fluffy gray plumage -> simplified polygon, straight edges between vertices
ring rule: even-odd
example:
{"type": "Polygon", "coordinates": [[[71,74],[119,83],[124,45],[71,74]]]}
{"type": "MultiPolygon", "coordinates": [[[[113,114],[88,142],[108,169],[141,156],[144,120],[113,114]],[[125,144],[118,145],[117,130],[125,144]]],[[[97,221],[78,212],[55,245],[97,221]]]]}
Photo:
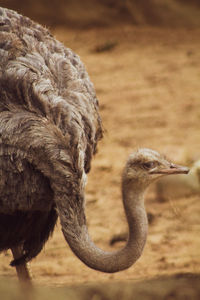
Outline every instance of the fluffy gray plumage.
{"type": "Polygon", "coordinates": [[[66,205],[69,221],[74,218],[75,214],[83,210],[83,197],[74,200],[73,194],[83,189],[85,182],[85,173],[89,172],[91,159],[96,150],[97,142],[102,136],[101,122],[98,111],[98,102],[95,91],[83,64],[75,53],[56,40],[46,29],[27,18],[13,11],[0,7],[0,250],[21,244],[25,260],[29,260],[39,252],[53,230],[57,217],[57,213],[55,209],[55,195],[59,195],[62,200],[62,194],[67,193],[68,197],[66,205]],[[33,250],[34,246],[39,250],[33,250]]]}

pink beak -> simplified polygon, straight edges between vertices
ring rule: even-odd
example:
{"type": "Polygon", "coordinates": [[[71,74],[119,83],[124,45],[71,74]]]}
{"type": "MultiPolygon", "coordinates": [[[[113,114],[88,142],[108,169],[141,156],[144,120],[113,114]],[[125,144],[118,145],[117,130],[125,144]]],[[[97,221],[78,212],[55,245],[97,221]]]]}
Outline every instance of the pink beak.
{"type": "Polygon", "coordinates": [[[157,169],[150,171],[150,174],[167,174],[165,175],[170,174],[168,175],[173,174],[188,174],[190,170],[189,169],[189,168],[183,166],[177,165],[171,163],[168,167],[161,169],[155,170],[157,169]]]}

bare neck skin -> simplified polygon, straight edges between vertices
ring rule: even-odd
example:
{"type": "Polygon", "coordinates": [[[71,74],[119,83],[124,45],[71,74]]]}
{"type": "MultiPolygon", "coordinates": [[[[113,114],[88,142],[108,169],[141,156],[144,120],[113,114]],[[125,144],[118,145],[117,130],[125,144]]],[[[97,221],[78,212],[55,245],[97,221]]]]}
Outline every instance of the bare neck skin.
{"type": "MultiPolygon", "coordinates": [[[[132,181],[128,181],[123,177],[122,184],[122,191],[124,207],[129,227],[129,238],[125,247],[117,251],[110,252],[106,252],[97,247],[91,240],[87,229],[86,222],[81,224],[77,217],[71,222],[69,223],[66,218],[65,209],[58,198],[56,200],[64,236],[72,250],[79,258],[82,261],[88,266],[99,271],[111,273],[126,269],[132,265],[141,255],[146,241],[148,228],[148,223],[144,205],[144,190],[139,188],[137,182],[132,181]]],[[[81,219],[85,221],[85,218],[81,219]]]]}

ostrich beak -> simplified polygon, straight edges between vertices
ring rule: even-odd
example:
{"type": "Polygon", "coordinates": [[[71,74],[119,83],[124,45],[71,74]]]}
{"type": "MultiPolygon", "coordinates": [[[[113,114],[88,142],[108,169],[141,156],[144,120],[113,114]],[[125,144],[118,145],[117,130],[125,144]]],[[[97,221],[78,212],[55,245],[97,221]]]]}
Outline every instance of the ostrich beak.
{"type": "Polygon", "coordinates": [[[161,174],[165,175],[178,174],[188,174],[190,170],[189,169],[189,168],[183,166],[177,165],[171,163],[169,166],[161,168],[159,167],[154,169],[150,171],[150,174],[161,174]]]}

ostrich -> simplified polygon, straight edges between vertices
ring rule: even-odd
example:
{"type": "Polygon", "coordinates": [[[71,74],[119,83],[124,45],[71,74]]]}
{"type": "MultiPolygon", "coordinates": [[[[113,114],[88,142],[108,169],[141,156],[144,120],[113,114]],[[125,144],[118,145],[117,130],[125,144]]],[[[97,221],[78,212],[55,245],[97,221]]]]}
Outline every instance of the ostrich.
{"type": "Polygon", "coordinates": [[[84,208],[84,189],[86,181],[86,175],[90,169],[91,158],[95,154],[98,141],[102,138],[102,128],[101,121],[98,111],[98,103],[93,85],[90,80],[84,66],[76,54],[52,37],[46,29],[27,18],[13,11],[0,7],[0,162],[0,251],[11,248],[14,258],[11,265],[16,267],[17,273],[20,280],[26,280],[31,282],[26,263],[37,256],[52,233],[58,217],[59,217],[64,236],[71,249],[85,264],[94,269],[104,272],[116,272],[130,267],[141,255],[146,240],[147,230],[147,221],[143,198],[146,187],[153,181],[161,176],[169,174],[188,173],[187,168],[174,165],[153,150],[141,149],[130,155],[123,173],[122,182],[122,196],[130,233],[127,244],[122,250],[109,253],[97,248],[91,240],[88,233],[84,208]]]}

